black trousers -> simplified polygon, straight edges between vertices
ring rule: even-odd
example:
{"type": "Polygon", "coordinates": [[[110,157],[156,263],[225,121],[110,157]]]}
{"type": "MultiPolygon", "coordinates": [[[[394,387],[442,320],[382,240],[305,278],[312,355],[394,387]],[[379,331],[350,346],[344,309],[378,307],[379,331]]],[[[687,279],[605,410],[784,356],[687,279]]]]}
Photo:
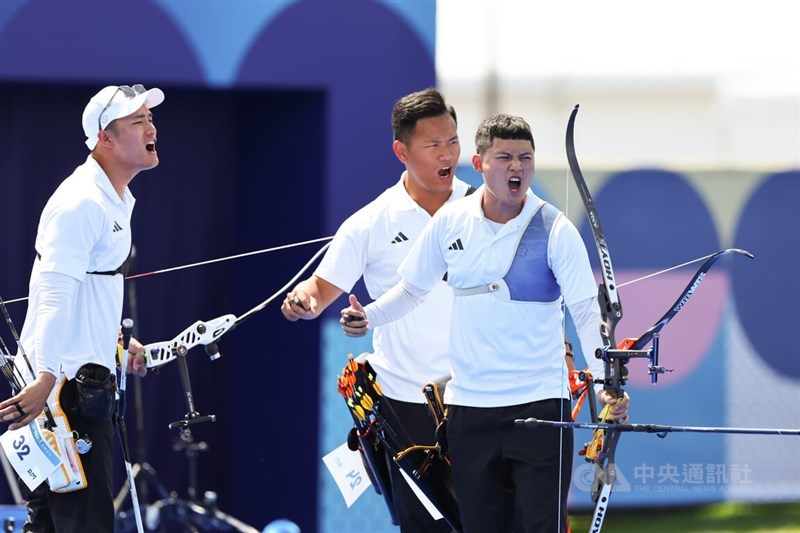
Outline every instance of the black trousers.
{"type": "Polygon", "coordinates": [[[526,404],[495,408],[450,406],[447,427],[447,440],[452,466],[453,480],[465,533],[498,533],[511,532],[562,533],[567,531],[567,499],[572,469],[573,431],[552,428],[524,429],[514,427],[514,419],[534,417],[539,419],[571,421],[569,400],[553,399],[526,404]]]}
{"type": "Polygon", "coordinates": [[[43,483],[31,493],[24,484],[20,484],[27,501],[28,517],[23,527],[23,532],[38,533],[114,533],[114,515],[112,485],[112,460],[113,426],[112,420],[98,423],[90,423],[79,414],[75,381],[70,379],[64,385],[61,392],[60,403],[69,421],[72,430],[77,431],[81,438],[88,436],[92,442],[92,449],[87,453],[80,456],[87,479],[87,488],[63,494],[51,492],[46,483],[43,483]]]}
{"type": "MultiPolygon", "coordinates": [[[[416,496],[400,472],[399,467],[390,458],[386,458],[391,464],[389,469],[394,501],[402,533],[448,533],[452,530],[444,519],[435,521],[416,496]]],[[[383,397],[379,408],[382,415],[393,429],[401,436],[405,433],[413,445],[435,445],[435,427],[432,417],[428,414],[426,405],[399,401],[383,397]]]]}

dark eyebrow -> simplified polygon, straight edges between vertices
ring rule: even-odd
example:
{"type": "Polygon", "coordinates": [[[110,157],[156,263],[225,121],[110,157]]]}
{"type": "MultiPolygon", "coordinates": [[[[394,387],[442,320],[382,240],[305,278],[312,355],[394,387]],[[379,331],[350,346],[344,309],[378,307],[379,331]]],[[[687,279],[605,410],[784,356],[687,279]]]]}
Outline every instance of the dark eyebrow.
{"type": "Polygon", "coordinates": [[[139,120],[146,118],[150,118],[154,117],[152,112],[147,112],[149,113],[141,113],[131,116],[130,118],[132,121],[139,120]]]}
{"type": "MultiPolygon", "coordinates": [[[[426,139],[422,142],[426,144],[434,143],[440,143],[442,142],[440,138],[436,137],[437,138],[430,138],[426,139]]],[[[458,135],[456,135],[451,137],[444,142],[449,142],[458,139],[458,135]]]]}
{"type": "MultiPolygon", "coordinates": [[[[533,151],[526,151],[519,152],[518,156],[531,155],[533,154],[533,151]]],[[[501,151],[497,153],[499,154],[497,155],[502,155],[513,156],[512,152],[506,151],[501,151]]]]}

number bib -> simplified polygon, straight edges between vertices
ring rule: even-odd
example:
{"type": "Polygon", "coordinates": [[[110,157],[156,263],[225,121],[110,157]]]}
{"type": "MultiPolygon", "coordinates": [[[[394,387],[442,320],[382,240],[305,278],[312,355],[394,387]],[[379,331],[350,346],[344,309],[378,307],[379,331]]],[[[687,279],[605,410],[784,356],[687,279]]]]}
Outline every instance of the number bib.
{"type": "Polygon", "coordinates": [[[61,466],[61,460],[58,454],[39,429],[37,422],[33,421],[26,426],[14,430],[10,430],[0,436],[0,445],[5,453],[11,466],[32,492],[47,478],[55,473],[61,466]]]}

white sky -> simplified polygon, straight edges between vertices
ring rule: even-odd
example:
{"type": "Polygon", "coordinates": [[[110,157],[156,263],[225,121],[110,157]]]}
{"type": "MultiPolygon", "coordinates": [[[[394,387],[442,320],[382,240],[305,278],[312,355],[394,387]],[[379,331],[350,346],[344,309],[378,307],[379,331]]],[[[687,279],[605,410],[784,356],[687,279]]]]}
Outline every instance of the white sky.
{"type": "Polygon", "coordinates": [[[741,95],[800,95],[800,2],[793,0],[676,0],[658,3],[646,0],[439,0],[437,6],[437,69],[440,82],[483,80],[490,64],[494,64],[501,81],[545,77],[632,77],[655,78],[663,76],[714,78],[720,80],[726,89],[741,95]]]}

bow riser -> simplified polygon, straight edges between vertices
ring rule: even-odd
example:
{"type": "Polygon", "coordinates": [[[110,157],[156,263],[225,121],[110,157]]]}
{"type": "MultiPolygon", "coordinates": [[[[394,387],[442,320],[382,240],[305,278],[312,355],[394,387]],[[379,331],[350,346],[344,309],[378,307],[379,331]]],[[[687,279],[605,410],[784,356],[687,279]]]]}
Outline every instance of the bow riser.
{"type": "Polygon", "coordinates": [[[206,346],[215,342],[224,334],[233,328],[237,321],[237,317],[231,313],[208,321],[197,321],[171,340],[158,342],[145,345],[145,350],[148,355],[147,368],[153,368],[166,364],[176,359],[173,349],[183,345],[188,350],[199,345],[206,346]]]}
{"type": "Polygon", "coordinates": [[[172,350],[182,346],[187,350],[199,345],[204,345],[209,356],[214,360],[221,357],[215,343],[221,336],[264,309],[270,303],[280,296],[294,284],[329,247],[332,242],[326,242],[311,258],[289,281],[268,298],[239,317],[229,314],[207,321],[197,321],[171,340],[152,343],[144,346],[148,356],[147,367],[151,368],[160,366],[177,359],[172,350]]]}

